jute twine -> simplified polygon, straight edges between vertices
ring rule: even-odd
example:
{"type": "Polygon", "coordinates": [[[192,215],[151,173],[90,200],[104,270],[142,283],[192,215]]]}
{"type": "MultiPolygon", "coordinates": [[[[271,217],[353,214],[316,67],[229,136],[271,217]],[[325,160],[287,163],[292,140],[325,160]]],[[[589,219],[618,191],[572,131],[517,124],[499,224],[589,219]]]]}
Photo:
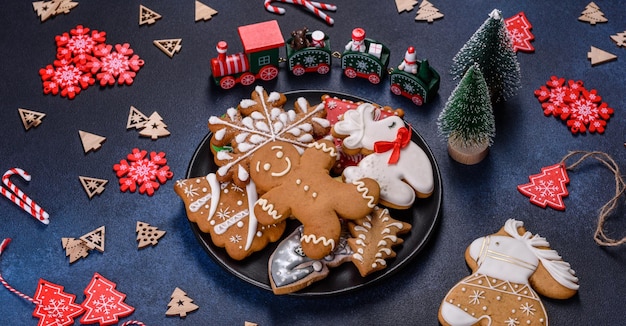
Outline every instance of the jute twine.
{"type": "Polygon", "coordinates": [[[588,158],[593,158],[600,162],[614,174],[615,180],[615,193],[612,199],[602,206],[599,211],[598,220],[594,237],[595,242],[602,246],[617,246],[626,243],[626,236],[618,240],[610,238],[605,232],[604,224],[610,215],[615,209],[619,202],[619,198],[623,195],[626,190],[626,185],[616,162],[607,154],[603,152],[593,151],[571,151],[562,159],[561,163],[565,166],[567,170],[573,170],[588,158]],[[580,156],[577,161],[570,165],[569,166],[565,164],[567,160],[576,156],[580,156]]]}

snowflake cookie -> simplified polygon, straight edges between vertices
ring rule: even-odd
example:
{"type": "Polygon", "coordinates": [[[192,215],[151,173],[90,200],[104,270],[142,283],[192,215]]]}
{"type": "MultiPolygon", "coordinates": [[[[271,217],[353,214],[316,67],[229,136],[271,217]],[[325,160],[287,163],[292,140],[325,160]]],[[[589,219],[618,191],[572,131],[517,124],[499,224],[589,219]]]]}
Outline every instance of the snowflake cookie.
{"type": "Polygon", "coordinates": [[[510,218],[497,233],[476,239],[468,247],[465,254],[466,261],[473,273],[460,281],[446,294],[440,306],[438,318],[442,325],[478,325],[484,322],[510,326],[523,325],[548,325],[547,313],[538,294],[554,299],[566,299],[575,295],[579,287],[578,279],[568,263],[562,260],[561,256],[553,249],[545,238],[525,230],[523,222],[510,218]]]}
{"type": "Polygon", "coordinates": [[[120,190],[124,192],[129,191],[134,193],[139,185],[139,193],[152,196],[157,189],[169,179],[173,178],[173,173],[166,164],[167,162],[164,152],[150,152],[149,157],[147,151],[134,148],[131,153],[127,155],[127,159],[120,160],[119,164],[115,164],[113,168],[119,180],[120,186],[120,190]]]}

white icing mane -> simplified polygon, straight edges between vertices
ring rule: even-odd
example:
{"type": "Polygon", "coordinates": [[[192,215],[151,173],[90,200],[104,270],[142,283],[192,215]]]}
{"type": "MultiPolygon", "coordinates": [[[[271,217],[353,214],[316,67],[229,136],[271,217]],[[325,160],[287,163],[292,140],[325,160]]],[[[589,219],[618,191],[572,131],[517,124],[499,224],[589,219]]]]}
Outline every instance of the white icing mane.
{"type": "Polygon", "coordinates": [[[513,238],[521,240],[527,247],[539,260],[553,278],[560,284],[572,290],[578,290],[579,286],[577,283],[579,279],[575,276],[575,272],[571,268],[570,264],[562,260],[562,258],[557,251],[550,249],[542,249],[537,247],[549,247],[550,245],[546,239],[536,234],[534,235],[528,231],[521,235],[518,232],[517,228],[523,226],[523,222],[512,219],[506,221],[504,227],[504,231],[513,238]]]}

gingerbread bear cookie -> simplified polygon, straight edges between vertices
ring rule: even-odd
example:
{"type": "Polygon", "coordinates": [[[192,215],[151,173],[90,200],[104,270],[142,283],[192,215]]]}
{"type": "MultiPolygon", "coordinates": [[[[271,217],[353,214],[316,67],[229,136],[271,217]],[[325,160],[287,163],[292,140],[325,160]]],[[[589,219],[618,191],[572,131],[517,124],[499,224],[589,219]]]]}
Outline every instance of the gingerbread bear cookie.
{"type": "Polygon", "coordinates": [[[191,222],[195,222],[201,231],[210,234],[211,240],[216,246],[225,248],[228,255],[235,260],[242,260],[254,252],[262,250],[270,242],[278,241],[283,234],[286,226],[285,221],[268,225],[262,225],[258,223],[254,214],[253,206],[258,198],[254,184],[250,183],[245,187],[240,187],[231,182],[219,183],[215,174],[211,173],[204,177],[191,178],[178,180],[174,189],[177,195],[183,200],[188,218],[191,222]]]}
{"type": "Polygon", "coordinates": [[[342,120],[333,125],[332,134],[343,139],[342,146],[349,151],[363,152],[369,154],[359,162],[357,166],[347,167],[343,173],[344,179],[349,182],[363,178],[371,178],[377,181],[381,187],[380,199],[382,204],[391,208],[402,209],[410,208],[416,197],[423,198],[430,196],[434,189],[434,177],[433,168],[428,157],[422,148],[411,140],[411,132],[400,117],[394,116],[375,121],[375,106],[366,103],[359,105],[356,109],[345,112],[342,120]]]}
{"type": "Polygon", "coordinates": [[[548,318],[544,307],[537,293],[553,299],[566,299],[575,295],[579,287],[577,278],[569,263],[565,262],[555,250],[550,249],[550,244],[541,236],[532,234],[524,229],[523,222],[509,218],[501,230],[494,234],[474,240],[466,250],[465,258],[473,273],[459,282],[448,292],[441,304],[438,316],[441,325],[481,325],[485,324],[522,325],[548,325],[548,318]]]}
{"type": "Polygon", "coordinates": [[[404,240],[398,236],[406,233],[411,230],[411,224],[397,220],[391,217],[388,209],[376,206],[372,213],[361,219],[352,221],[348,221],[348,227],[352,237],[348,239],[348,243],[354,252],[351,260],[357,267],[362,277],[387,267],[387,263],[386,259],[394,258],[396,254],[392,247],[402,244],[404,240]]]}
{"type": "Polygon", "coordinates": [[[255,151],[250,160],[250,175],[260,195],[254,208],[254,213],[260,223],[267,225],[278,223],[292,216],[299,220],[304,226],[301,242],[304,253],[311,259],[320,259],[332,252],[338,243],[341,231],[340,218],[351,220],[361,218],[370,213],[378,201],[379,187],[376,181],[367,178],[356,180],[351,183],[343,183],[330,176],[329,172],[337,158],[336,148],[331,140],[320,140],[312,144],[301,155],[291,143],[278,141],[267,144],[255,151]]]}
{"type": "Polygon", "coordinates": [[[257,86],[249,99],[245,99],[240,102],[237,108],[229,108],[222,117],[210,116],[208,126],[212,134],[210,141],[215,163],[219,166],[216,174],[220,182],[232,181],[243,188],[249,181],[249,159],[253,152],[261,146],[278,140],[289,142],[299,147],[301,151],[317,139],[328,135],[330,128],[330,123],[325,118],[324,104],[312,106],[302,96],[294,102],[294,110],[287,110],[283,108],[287,101],[285,95],[277,92],[267,93],[261,86],[257,86]]]}

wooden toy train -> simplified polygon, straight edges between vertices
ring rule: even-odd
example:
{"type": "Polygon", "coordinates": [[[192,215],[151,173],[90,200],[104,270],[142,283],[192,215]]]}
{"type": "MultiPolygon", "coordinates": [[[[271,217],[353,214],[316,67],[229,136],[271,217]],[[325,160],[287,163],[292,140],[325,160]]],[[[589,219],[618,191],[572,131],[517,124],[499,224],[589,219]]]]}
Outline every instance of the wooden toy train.
{"type": "Polygon", "coordinates": [[[244,51],[239,53],[227,54],[228,46],[225,41],[219,41],[216,47],[218,56],[211,59],[212,78],[217,85],[224,89],[230,89],[239,83],[243,85],[251,85],[258,79],[268,81],[278,77],[280,62],[286,62],[290,71],[295,75],[299,76],[309,72],[315,72],[326,75],[332,67],[332,57],[340,58],[344,75],[350,78],[366,78],[373,84],[379,84],[384,75],[389,74],[391,92],[408,98],[418,106],[431,100],[439,90],[440,76],[429,64],[427,60],[418,61],[413,47],[408,48],[402,62],[395,68],[389,70],[390,51],[384,44],[365,37],[365,31],[361,28],[355,28],[352,32],[352,40],[347,43],[342,53],[331,51],[330,38],[321,31],[310,32],[305,28],[292,32],[291,37],[285,42],[277,22],[273,20],[239,27],[238,31],[244,51]],[[287,59],[280,59],[280,50],[284,45],[286,49],[287,59]]]}

